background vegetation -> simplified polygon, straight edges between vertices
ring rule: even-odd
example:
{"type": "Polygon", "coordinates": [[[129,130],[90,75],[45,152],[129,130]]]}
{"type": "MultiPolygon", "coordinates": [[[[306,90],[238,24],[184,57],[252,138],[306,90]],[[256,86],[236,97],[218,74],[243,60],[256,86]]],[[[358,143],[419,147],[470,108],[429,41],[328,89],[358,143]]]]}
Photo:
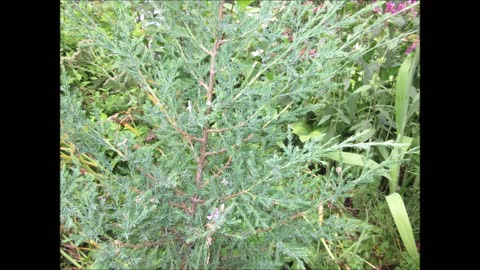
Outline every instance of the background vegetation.
{"type": "Polygon", "coordinates": [[[61,46],[61,244],[62,269],[176,269],[181,268],[248,269],[419,269],[419,162],[419,17],[419,3],[415,1],[197,1],[62,1],[61,46]]]}

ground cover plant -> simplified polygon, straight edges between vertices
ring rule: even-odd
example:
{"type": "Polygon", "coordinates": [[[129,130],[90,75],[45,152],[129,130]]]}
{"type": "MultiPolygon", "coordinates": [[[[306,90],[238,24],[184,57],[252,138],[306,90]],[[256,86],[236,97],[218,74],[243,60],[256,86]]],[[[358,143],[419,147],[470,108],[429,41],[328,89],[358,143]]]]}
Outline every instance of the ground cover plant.
{"type": "Polygon", "coordinates": [[[61,1],[61,247],[62,269],[419,269],[419,78],[419,2],[411,1],[61,1]]]}

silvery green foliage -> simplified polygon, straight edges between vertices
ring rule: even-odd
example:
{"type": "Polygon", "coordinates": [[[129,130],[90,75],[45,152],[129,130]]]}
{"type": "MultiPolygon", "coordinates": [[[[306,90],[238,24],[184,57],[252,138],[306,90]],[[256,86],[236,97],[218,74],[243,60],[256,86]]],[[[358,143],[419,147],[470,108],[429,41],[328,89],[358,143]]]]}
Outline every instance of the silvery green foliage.
{"type": "MultiPolygon", "coordinates": [[[[393,143],[356,143],[355,137],[344,140],[333,135],[324,140],[313,139],[299,145],[289,126],[308,113],[328,106],[321,97],[344,88],[339,78],[351,72],[347,66],[367,52],[365,48],[353,48],[354,44],[384,23],[386,17],[382,17],[344,38],[341,30],[351,26],[371,11],[373,7],[367,7],[347,17],[338,14],[345,3],[341,1],[327,2],[315,13],[310,6],[292,1],[261,1],[258,11],[246,12],[225,9],[223,19],[217,16],[220,1],[141,1],[109,3],[113,12],[107,18],[112,31],[107,33],[100,28],[89,11],[95,8],[92,3],[64,2],[64,14],[72,20],[69,31],[75,31],[95,49],[105,51],[113,59],[116,70],[134,80],[139,91],[156,94],[160,102],[157,106],[148,99],[142,106],[140,120],[151,128],[157,140],[150,142],[138,139],[132,133],[116,131],[117,124],[97,111],[84,112],[75,89],[70,89],[68,76],[62,72],[62,134],[67,134],[65,141],[74,144],[78,155],[85,154],[97,161],[96,175],[81,173],[79,162],[61,166],[61,219],[65,228],[73,230],[72,239],[78,244],[92,240],[101,247],[93,252],[96,264],[115,269],[180,268],[220,268],[280,269],[286,261],[309,262],[320,238],[331,240],[341,239],[346,231],[358,231],[359,221],[329,216],[321,226],[317,222],[317,209],[320,204],[336,204],[346,197],[356,185],[375,181],[389,168],[387,163],[377,169],[345,170],[341,177],[332,170],[323,175],[313,173],[308,167],[315,163],[327,164],[326,153],[351,148],[367,149],[380,145],[391,147],[393,143]],[[200,145],[194,142],[192,147],[167,119],[166,115],[172,117],[180,129],[200,138],[205,126],[230,129],[222,132],[210,133],[207,150],[213,152],[225,148],[225,152],[209,156],[203,172],[204,185],[199,186],[194,182],[200,145]],[[215,90],[211,113],[207,114],[206,91],[198,81],[208,82],[210,71],[210,57],[205,50],[211,50],[214,42],[222,34],[225,40],[218,50],[215,62],[215,90]],[[171,204],[191,204],[190,198],[195,195],[205,202],[196,206],[194,216],[171,204]],[[145,36],[132,36],[136,23],[142,24],[145,36]],[[135,248],[131,246],[157,241],[157,245],[135,248]],[[289,219],[299,213],[304,213],[305,218],[289,219]],[[292,41],[284,33],[287,28],[293,36],[292,41]]],[[[381,46],[388,41],[380,41],[376,46],[381,46]]]]}

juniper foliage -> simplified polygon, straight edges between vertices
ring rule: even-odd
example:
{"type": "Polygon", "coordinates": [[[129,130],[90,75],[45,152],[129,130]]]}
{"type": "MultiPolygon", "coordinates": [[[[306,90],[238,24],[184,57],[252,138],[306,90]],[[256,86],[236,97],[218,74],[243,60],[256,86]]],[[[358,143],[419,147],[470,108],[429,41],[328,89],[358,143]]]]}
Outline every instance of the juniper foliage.
{"type": "Polygon", "coordinates": [[[113,64],[112,81],[128,79],[140,93],[129,102],[137,104],[140,112],[134,120],[150,127],[153,140],[140,140],[133,132],[118,132],[119,124],[96,108],[86,111],[77,89],[71,87],[71,79],[62,65],[61,131],[63,144],[73,146],[75,155],[84,158],[63,162],[61,170],[61,221],[76,244],[94,243],[97,248],[93,255],[97,265],[118,269],[152,269],[221,268],[280,269],[285,262],[312,263],[320,239],[337,240],[367,225],[357,220],[331,215],[327,207],[341,203],[356,186],[374,181],[388,171],[390,164],[386,161],[376,168],[348,169],[339,174],[330,166],[325,174],[316,173],[310,166],[328,166],[328,153],[344,149],[368,150],[378,145],[389,147],[396,146],[391,142],[356,142],[362,133],[346,139],[332,133],[300,143],[290,125],[311,112],[336,105],[331,97],[344,88],[341,79],[349,75],[351,64],[373,49],[396,42],[410,33],[377,42],[374,47],[354,47],[361,40],[369,40],[372,29],[381,27],[391,15],[387,14],[358,27],[347,37],[343,31],[371,13],[374,6],[370,5],[348,16],[341,15],[345,1],[326,2],[315,12],[308,6],[295,1],[262,1],[255,12],[245,12],[222,1],[141,1],[109,3],[113,12],[104,23],[111,27],[111,32],[104,31],[91,13],[95,3],[66,1],[62,3],[63,15],[70,20],[68,31],[76,32],[84,41],[78,49],[87,55],[93,50],[106,54],[113,64]],[[137,15],[133,9],[146,18],[141,22],[148,35],[136,35],[137,15]],[[86,173],[80,162],[91,162],[86,173]]]}

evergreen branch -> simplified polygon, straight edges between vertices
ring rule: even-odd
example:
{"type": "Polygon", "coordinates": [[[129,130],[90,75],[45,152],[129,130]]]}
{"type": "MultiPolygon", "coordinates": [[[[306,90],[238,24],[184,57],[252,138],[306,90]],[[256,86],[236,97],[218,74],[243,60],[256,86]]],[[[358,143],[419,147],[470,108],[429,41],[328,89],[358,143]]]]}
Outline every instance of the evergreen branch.
{"type": "Polygon", "coordinates": [[[278,224],[273,226],[262,229],[258,229],[252,234],[258,234],[264,232],[270,231],[289,222],[290,221],[295,219],[299,217],[303,217],[308,211],[304,211],[291,216],[283,220],[278,224]]]}
{"type": "Polygon", "coordinates": [[[209,133],[213,133],[226,131],[231,130],[235,128],[241,127],[245,125],[246,123],[247,122],[242,122],[238,124],[231,128],[227,128],[213,129],[208,129],[207,132],[209,133]]]}
{"type": "Polygon", "coordinates": [[[210,55],[212,55],[211,51],[207,50],[195,37],[186,23],[184,23],[185,26],[187,30],[192,37],[192,38],[198,45],[203,51],[210,55]]]}
{"type": "Polygon", "coordinates": [[[146,87],[152,98],[155,105],[159,105],[160,109],[165,116],[166,116],[167,120],[177,132],[184,136],[187,140],[192,148],[193,148],[191,141],[192,140],[204,143],[202,139],[191,135],[185,131],[178,127],[178,126],[174,120],[170,117],[166,110],[164,105],[160,103],[160,101],[151,87],[150,87],[145,78],[141,73],[140,70],[138,73],[143,83],[146,87]]]}

